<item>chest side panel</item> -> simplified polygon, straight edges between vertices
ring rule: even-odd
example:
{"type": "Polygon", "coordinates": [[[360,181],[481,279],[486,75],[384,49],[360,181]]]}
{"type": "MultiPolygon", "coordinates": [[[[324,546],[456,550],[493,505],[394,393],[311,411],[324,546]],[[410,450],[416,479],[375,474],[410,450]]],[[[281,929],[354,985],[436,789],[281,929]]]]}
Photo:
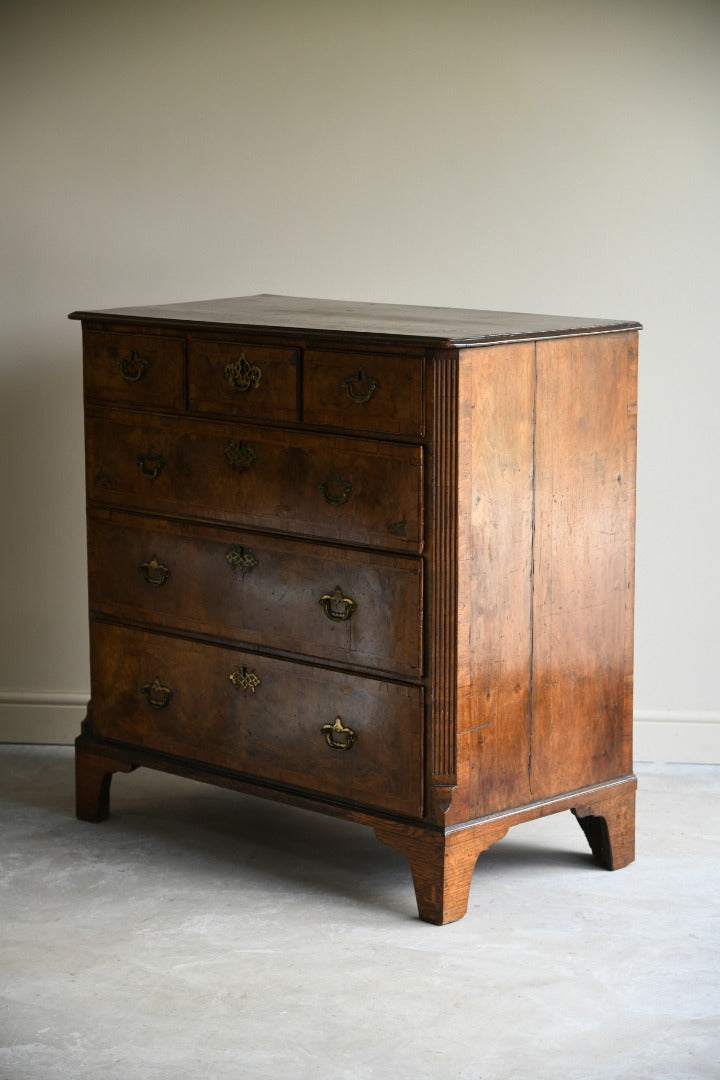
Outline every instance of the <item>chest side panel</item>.
{"type": "Polygon", "coordinates": [[[530,800],[528,777],[531,641],[531,593],[533,481],[534,343],[521,343],[466,351],[460,354],[458,433],[458,561],[457,732],[458,787],[452,806],[453,817],[476,817],[530,800]]]}
{"type": "Polygon", "coordinates": [[[535,457],[535,514],[532,695],[531,788],[535,799],[626,774],[631,772],[631,695],[637,334],[628,333],[538,343],[535,457]]]}

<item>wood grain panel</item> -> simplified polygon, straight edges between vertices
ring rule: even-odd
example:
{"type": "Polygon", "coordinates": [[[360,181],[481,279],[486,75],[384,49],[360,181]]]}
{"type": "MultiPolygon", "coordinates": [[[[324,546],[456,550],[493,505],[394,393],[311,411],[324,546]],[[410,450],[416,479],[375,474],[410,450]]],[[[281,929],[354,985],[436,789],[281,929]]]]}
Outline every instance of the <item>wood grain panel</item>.
{"type": "MultiPolygon", "coordinates": [[[[88,541],[91,608],[96,614],[153,627],[184,630],[254,647],[264,647],[412,678],[421,675],[422,562],[418,558],[350,549],[263,534],[146,518],[109,510],[96,510],[88,516],[88,541]],[[355,603],[348,618],[337,622],[328,617],[320,600],[338,588],[355,603]],[[248,570],[239,569],[236,555],[244,553],[251,559],[248,570]],[[152,572],[148,565],[153,559],[165,569],[152,572]]],[[[346,614],[346,606],[330,603],[331,614],[346,614]]]]}
{"type": "Polygon", "coordinates": [[[533,343],[461,352],[459,381],[458,546],[458,788],[449,820],[477,817],[529,801],[528,770],[530,689],[534,356],[533,343]]]}
{"type": "Polygon", "coordinates": [[[225,341],[190,338],[188,345],[188,402],[190,410],[205,415],[223,415],[254,421],[263,419],[292,422],[298,420],[298,371],[299,349],[253,345],[236,340],[225,341]],[[243,360],[257,373],[257,381],[246,389],[237,389],[225,370],[243,360]]]}
{"type": "Polygon", "coordinates": [[[422,355],[400,356],[378,353],[306,350],[304,360],[304,420],[309,423],[353,430],[414,436],[422,435],[424,431],[423,384],[424,359],[422,355]]]}
{"type": "Polygon", "coordinates": [[[399,443],[271,429],[246,424],[146,416],[118,410],[87,410],[87,493],[92,502],[187,518],[211,520],[402,551],[420,551],[422,543],[422,448],[399,443]],[[227,453],[240,446],[253,456],[247,467],[234,468],[227,453]]]}
{"type": "Polygon", "coordinates": [[[343,301],[260,294],[259,295],[160,305],[73,312],[69,317],[100,321],[104,319],[111,321],[145,320],[149,323],[159,321],[171,325],[199,325],[255,328],[269,330],[285,330],[295,337],[302,332],[343,336],[345,340],[358,334],[357,343],[365,344],[374,339],[405,339],[424,342],[431,346],[460,345],[583,333],[639,327],[637,323],[620,320],[595,319],[484,310],[343,301]]]}
{"type": "MultiPolygon", "coordinates": [[[[100,623],[91,624],[92,734],[139,746],[343,800],[418,817],[421,811],[423,762],[422,741],[422,688],[363,677],[202,643],[100,623]],[[333,725],[337,717],[356,734],[355,742],[346,750],[331,749],[322,730],[325,724],[333,725]],[[250,668],[259,681],[254,691],[236,687],[229,676],[242,667],[250,668]],[[166,705],[153,707],[144,688],[157,679],[171,695],[166,705]]],[[[330,736],[341,743],[346,736],[330,736]]]]}
{"type": "Polygon", "coordinates": [[[83,363],[86,401],[149,409],[184,410],[184,376],[185,342],[183,337],[173,336],[171,331],[164,335],[141,332],[109,332],[84,330],[83,363]]]}
{"type": "Polygon", "coordinates": [[[537,343],[535,548],[534,571],[531,772],[532,796],[539,798],[630,773],[632,767],[627,685],[631,660],[628,650],[632,621],[632,561],[634,506],[635,335],[611,335],[537,343]]]}

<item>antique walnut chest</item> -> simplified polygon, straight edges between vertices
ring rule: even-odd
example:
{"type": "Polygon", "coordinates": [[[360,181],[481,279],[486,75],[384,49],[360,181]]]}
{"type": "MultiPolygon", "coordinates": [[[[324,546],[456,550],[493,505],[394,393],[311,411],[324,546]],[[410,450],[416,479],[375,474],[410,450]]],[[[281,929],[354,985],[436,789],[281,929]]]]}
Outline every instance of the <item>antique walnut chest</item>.
{"type": "Polygon", "coordinates": [[[631,752],[637,323],[262,296],[72,314],[83,323],[92,699],[76,747],[78,817],[95,822],[107,816],[112,773],[146,766],[337,815],[365,825],[408,857],[421,918],[440,924],[463,917],[476,857],[517,823],[554,812],[573,810],[599,863],[615,869],[633,860],[635,786],[631,752]]]}

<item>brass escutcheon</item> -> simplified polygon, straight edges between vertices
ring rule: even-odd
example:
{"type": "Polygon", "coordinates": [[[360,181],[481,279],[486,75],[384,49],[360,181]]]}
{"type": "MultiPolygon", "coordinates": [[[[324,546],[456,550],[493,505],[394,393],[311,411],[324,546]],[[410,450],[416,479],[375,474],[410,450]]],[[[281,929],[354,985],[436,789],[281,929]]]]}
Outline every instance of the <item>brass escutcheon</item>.
{"type": "Polygon", "coordinates": [[[228,445],[225,451],[225,456],[231,467],[237,471],[241,471],[250,467],[257,460],[257,454],[253,447],[245,442],[232,440],[228,445]]]}
{"type": "Polygon", "coordinates": [[[321,730],[329,747],[335,750],[349,750],[354,743],[357,737],[357,733],[351,728],[343,724],[341,717],[337,716],[333,724],[326,724],[322,726],[321,730]],[[342,741],[336,740],[335,735],[339,735],[343,737],[342,741]]]}
{"type": "Polygon", "coordinates": [[[379,385],[376,379],[367,376],[361,367],[357,373],[341,380],[341,384],[352,401],[361,404],[366,404],[371,400],[379,385]],[[354,383],[358,383],[360,387],[359,391],[355,390],[354,383]]]}
{"type": "Polygon", "coordinates": [[[156,708],[163,708],[167,706],[172,696],[172,690],[162,685],[157,675],[152,683],[145,684],[142,689],[145,694],[150,705],[156,708]]]}
{"type": "Polygon", "coordinates": [[[261,681],[253,669],[244,666],[242,667],[236,667],[229,677],[230,681],[234,684],[236,688],[254,693],[257,687],[261,685],[261,681]]]}
{"type": "Polygon", "coordinates": [[[151,447],[146,454],[137,456],[136,461],[143,476],[151,479],[155,479],[166,465],[166,460],[156,451],[151,447]]]}
{"type": "Polygon", "coordinates": [[[145,581],[149,584],[155,586],[163,586],[170,575],[170,570],[158,561],[155,555],[150,560],[142,564],[139,568],[143,574],[145,581]]]}
{"type": "Polygon", "coordinates": [[[261,371],[259,367],[246,360],[244,353],[233,363],[229,363],[224,370],[225,376],[233,389],[239,391],[244,392],[257,387],[261,378],[261,371]]]}
{"type": "Polygon", "coordinates": [[[234,571],[239,571],[243,576],[248,572],[252,571],[258,564],[258,560],[254,553],[251,549],[242,547],[232,548],[226,553],[225,558],[234,571]]]}
{"type": "Polygon", "coordinates": [[[345,621],[350,619],[356,606],[356,602],[351,598],[344,596],[341,587],[337,586],[333,593],[329,593],[322,596],[319,602],[322,606],[327,617],[333,621],[345,621]]]}
{"type": "Polygon", "coordinates": [[[124,379],[128,381],[140,381],[144,376],[150,361],[139,356],[135,348],[133,348],[129,357],[122,357],[118,362],[118,366],[124,379]]]}
{"type": "Polygon", "coordinates": [[[341,505],[345,503],[349,497],[352,491],[352,485],[349,481],[345,481],[341,478],[338,469],[333,472],[332,476],[318,484],[319,489],[323,492],[324,497],[327,502],[332,505],[341,505]]]}

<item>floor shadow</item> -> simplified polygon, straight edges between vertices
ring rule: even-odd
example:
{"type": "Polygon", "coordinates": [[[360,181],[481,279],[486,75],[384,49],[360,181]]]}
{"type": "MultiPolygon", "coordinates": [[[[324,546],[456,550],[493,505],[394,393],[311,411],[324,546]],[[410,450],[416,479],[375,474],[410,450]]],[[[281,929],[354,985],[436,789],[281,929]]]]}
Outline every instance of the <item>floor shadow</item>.
{"type": "Polygon", "coordinates": [[[369,828],[329,816],[148,769],[116,774],[111,782],[110,817],[98,825],[77,821],[74,810],[74,766],[72,748],[3,747],[0,751],[0,799],[6,806],[5,820],[24,816],[30,825],[38,813],[49,828],[71,829],[86,850],[89,844],[98,858],[108,846],[137,838],[145,850],[151,845],[168,865],[181,864],[187,873],[224,874],[229,870],[245,871],[271,882],[292,883],[319,896],[334,892],[355,903],[377,906],[380,891],[385,892],[385,905],[404,913],[414,910],[414,898],[408,865],[398,853],[378,842],[369,828]],[[396,882],[398,890],[396,905],[386,890],[396,882]]]}
{"type": "MultiPolygon", "coordinates": [[[[186,874],[249,873],[273,887],[279,883],[293,884],[318,897],[336,894],[355,904],[384,908],[417,918],[410,871],[403,854],[377,841],[369,828],[329,816],[148,769],[113,776],[110,817],[99,826],[77,821],[74,812],[74,769],[72,748],[3,748],[0,752],[0,795],[7,804],[38,812],[77,832],[77,844],[90,845],[99,858],[108,846],[137,838],[145,849],[154,847],[168,865],[180,864],[186,874]]],[[[568,849],[557,847],[542,836],[536,844],[519,835],[522,825],[479,857],[474,874],[487,882],[535,872],[539,869],[591,866],[592,854],[573,849],[573,829],[578,827],[568,816],[568,849]]]]}

